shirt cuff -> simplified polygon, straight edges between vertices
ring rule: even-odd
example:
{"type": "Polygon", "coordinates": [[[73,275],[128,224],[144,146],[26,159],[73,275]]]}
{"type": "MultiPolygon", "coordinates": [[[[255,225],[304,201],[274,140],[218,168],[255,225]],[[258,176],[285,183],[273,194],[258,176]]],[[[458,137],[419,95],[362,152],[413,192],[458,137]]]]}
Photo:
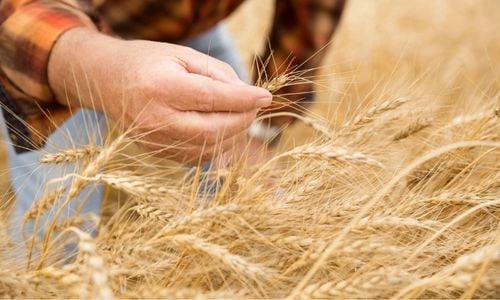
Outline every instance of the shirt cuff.
{"type": "Polygon", "coordinates": [[[54,98],[48,82],[48,63],[51,51],[58,38],[66,31],[72,28],[80,26],[94,27],[92,21],[85,13],[74,7],[54,1],[34,1],[29,4],[23,5],[15,9],[12,15],[10,15],[0,27],[0,65],[3,72],[10,82],[29,97],[42,102],[53,102],[54,98]]]}

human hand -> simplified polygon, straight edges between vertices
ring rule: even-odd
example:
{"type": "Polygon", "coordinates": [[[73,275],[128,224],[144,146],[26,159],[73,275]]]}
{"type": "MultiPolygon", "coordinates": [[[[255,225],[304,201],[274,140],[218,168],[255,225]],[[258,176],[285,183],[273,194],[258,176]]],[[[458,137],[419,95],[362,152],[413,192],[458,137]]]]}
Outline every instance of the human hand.
{"type": "Polygon", "coordinates": [[[257,110],[271,104],[271,94],[266,90],[242,83],[229,65],[189,48],[170,44],[145,41],[125,41],[109,37],[89,29],[75,28],[63,34],[54,47],[49,62],[49,82],[59,102],[73,106],[82,106],[105,112],[109,117],[133,128],[135,133],[140,137],[139,142],[147,149],[181,162],[192,162],[210,160],[217,152],[227,150],[247,139],[246,130],[255,118],[257,110]],[[85,83],[86,76],[97,87],[88,89],[85,83]],[[76,80],[62,80],[68,74],[69,69],[76,80]],[[103,101],[95,101],[97,94],[103,101]]]}

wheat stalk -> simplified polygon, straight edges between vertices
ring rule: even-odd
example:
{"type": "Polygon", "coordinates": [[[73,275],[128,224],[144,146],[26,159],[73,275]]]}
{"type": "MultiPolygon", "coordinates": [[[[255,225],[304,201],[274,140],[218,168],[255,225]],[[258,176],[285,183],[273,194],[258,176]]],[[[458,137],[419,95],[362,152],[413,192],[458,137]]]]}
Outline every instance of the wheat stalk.
{"type": "Polygon", "coordinates": [[[48,192],[39,200],[33,203],[33,204],[30,208],[25,214],[24,218],[25,222],[39,217],[42,214],[48,209],[54,205],[54,203],[58,201],[66,189],[66,187],[61,187],[49,192],[48,192]]]}
{"type": "MultiPolygon", "coordinates": [[[[83,236],[76,259],[61,257],[62,246],[71,248],[74,241],[65,235],[82,217],[62,221],[69,207],[62,209],[58,219],[54,221],[53,234],[37,268],[23,270],[22,244],[9,240],[7,222],[0,222],[0,297],[35,298],[107,298],[110,290],[116,298],[273,299],[296,298],[384,298],[496,298],[499,290],[498,240],[500,224],[500,155],[498,139],[498,112],[490,109],[498,106],[498,74],[491,62],[498,58],[488,52],[485,59],[467,44],[467,35],[492,40],[483,30],[494,32],[486,25],[493,11],[476,4],[473,16],[485,16],[475,21],[467,16],[468,31],[458,26],[448,26],[460,39],[466,51],[442,51],[450,55],[450,63],[433,60],[435,46],[451,39],[430,35],[433,46],[416,56],[391,43],[402,39],[385,39],[383,45],[389,48],[370,47],[368,60],[364,51],[335,51],[334,76],[327,74],[328,85],[315,84],[315,88],[326,88],[328,93],[319,93],[314,111],[329,118],[327,123],[304,109],[306,116],[291,115],[319,133],[317,141],[293,127],[287,128],[295,137],[288,140],[286,131],[275,158],[262,166],[246,167],[242,164],[224,171],[224,188],[202,198],[197,196],[203,169],[199,167],[194,179],[184,171],[187,167],[175,165],[138,150],[118,148],[91,167],[108,147],[78,163],[75,171],[57,182],[66,184],[61,199],[70,191],[84,202],[78,189],[99,183],[125,192],[126,196],[106,188],[105,203],[114,209],[110,218],[101,222],[94,235],[83,236]],[[343,127],[335,120],[346,120],[350,108],[379,101],[381,96],[390,100],[356,113],[343,127]],[[354,62],[359,68],[351,79],[337,76],[351,73],[351,67],[341,65],[352,55],[359,55],[368,63],[354,62]],[[472,72],[455,76],[455,61],[465,62],[472,72]],[[117,149],[122,153],[108,170],[102,170],[117,149]],[[401,103],[401,95],[420,101],[401,103]],[[396,59],[397,69],[386,71],[396,59]],[[432,126],[421,128],[428,119],[432,126]],[[338,132],[328,127],[340,125],[338,132]],[[409,119],[417,111],[418,119],[409,119]]],[[[286,98],[289,85],[311,83],[300,73],[289,72],[280,76],[258,78],[258,83],[271,91],[275,99],[291,104],[286,98]]],[[[54,198],[45,204],[40,200],[27,214],[32,218],[59,204],[54,198]]],[[[9,220],[9,201],[0,202],[0,217],[9,220]]],[[[33,242],[36,255],[43,250],[44,244],[38,238],[33,242]]],[[[379,46],[379,41],[361,37],[355,39],[357,48],[366,40],[379,46]]],[[[405,7],[404,11],[419,19],[418,11],[405,7]]],[[[392,10],[397,4],[380,10],[370,5],[370,12],[392,10]]],[[[418,42],[425,43],[424,31],[418,29],[418,42]]],[[[51,196],[54,190],[52,181],[43,197],[51,196]]],[[[471,10],[454,1],[452,9],[471,10]]],[[[399,22],[401,14],[389,11],[391,18],[399,22]]],[[[355,14],[344,20],[350,29],[355,14]]],[[[262,1],[256,5],[259,14],[264,11],[262,1]]],[[[423,17],[432,25],[433,18],[428,14],[423,17]]],[[[426,2],[421,13],[425,14],[430,8],[426,2]]],[[[284,64],[275,70],[287,69],[284,64]]]]}
{"type": "MultiPolygon", "coordinates": [[[[72,182],[64,201],[58,208],[54,215],[53,219],[46,232],[43,248],[43,253],[38,268],[42,266],[45,258],[48,254],[47,249],[49,241],[54,229],[56,222],[63,210],[71,201],[74,197],[78,196],[83,189],[87,186],[89,182],[88,178],[96,176],[99,171],[116,153],[119,147],[123,146],[125,139],[125,135],[123,134],[118,137],[107,147],[102,150],[84,169],[81,173],[81,176],[75,177],[72,182]]],[[[29,269],[31,262],[31,258],[35,241],[35,234],[33,234],[32,241],[29,252],[29,257],[27,266],[29,269]]],[[[36,225],[34,231],[36,233],[38,229],[36,225]]]]}

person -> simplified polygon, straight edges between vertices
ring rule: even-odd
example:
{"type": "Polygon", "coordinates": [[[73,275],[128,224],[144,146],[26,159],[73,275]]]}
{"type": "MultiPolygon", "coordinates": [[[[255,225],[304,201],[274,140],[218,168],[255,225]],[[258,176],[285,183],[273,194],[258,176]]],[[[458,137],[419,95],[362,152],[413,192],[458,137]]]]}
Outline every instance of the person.
{"type": "MultiPolygon", "coordinates": [[[[176,1],[104,0],[99,1],[69,0],[2,0],[0,4],[0,77],[4,132],[9,141],[7,145],[11,183],[17,199],[13,216],[20,218],[43,193],[45,184],[50,180],[71,172],[73,166],[41,165],[39,161],[43,154],[93,143],[102,144],[106,129],[106,118],[119,120],[124,124],[133,124],[143,147],[160,155],[185,163],[209,159],[218,151],[228,151],[237,143],[248,142],[248,128],[254,125],[253,136],[269,143],[266,127],[253,123],[258,111],[271,105],[272,97],[267,90],[251,85],[232,40],[222,21],[244,0],[180,0],[176,1]]],[[[268,48],[260,57],[263,62],[272,54],[272,62],[265,66],[266,74],[279,74],[290,68],[300,71],[317,68],[325,51],[319,51],[328,44],[341,16],[344,0],[277,0],[268,48]]],[[[303,84],[283,88],[282,94],[289,94],[289,104],[276,110],[300,110],[312,100],[312,84],[303,84]]],[[[98,212],[103,189],[94,188],[87,198],[83,212],[98,212]]],[[[268,126],[274,130],[292,120],[283,117],[270,119],[268,126]]],[[[67,214],[71,215],[73,208],[69,207],[67,214]]]]}

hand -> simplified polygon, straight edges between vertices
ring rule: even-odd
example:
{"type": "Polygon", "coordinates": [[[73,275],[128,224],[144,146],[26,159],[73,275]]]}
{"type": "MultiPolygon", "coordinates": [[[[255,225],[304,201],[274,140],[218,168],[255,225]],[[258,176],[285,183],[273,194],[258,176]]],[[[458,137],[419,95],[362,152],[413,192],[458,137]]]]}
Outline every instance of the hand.
{"type": "Polygon", "coordinates": [[[64,33],[53,48],[49,63],[49,82],[59,102],[75,107],[82,106],[105,112],[111,118],[133,127],[143,146],[162,155],[183,162],[194,162],[212,159],[217,152],[227,150],[247,139],[245,131],[255,118],[258,110],[271,104],[271,95],[268,91],[242,83],[229,65],[189,48],[170,44],[146,41],[126,41],[112,38],[86,28],[77,28],[64,33]],[[63,80],[70,70],[75,80],[63,80]],[[89,78],[90,84],[86,83],[85,78],[89,78]],[[103,101],[96,101],[98,95],[103,101]]]}
{"type": "MultiPolygon", "coordinates": [[[[271,159],[275,156],[275,149],[270,146],[266,144],[261,140],[255,138],[251,138],[246,145],[244,149],[242,149],[243,153],[244,153],[242,158],[246,166],[250,166],[257,167],[262,165],[271,159]]],[[[234,155],[241,155],[241,150],[234,155]]]]}
{"type": "Polygon", "coordinates": [[[226,169],[231,163],[244,164],[245,169],[252,168],[258,168],[271,159],[276,155],[275,149],[258,139],[249,137],[247,140],[237,144],[230,150],[221,155],[211,164],[211,169],[208,171],[216,171],[219,169],[226,169]]]}

